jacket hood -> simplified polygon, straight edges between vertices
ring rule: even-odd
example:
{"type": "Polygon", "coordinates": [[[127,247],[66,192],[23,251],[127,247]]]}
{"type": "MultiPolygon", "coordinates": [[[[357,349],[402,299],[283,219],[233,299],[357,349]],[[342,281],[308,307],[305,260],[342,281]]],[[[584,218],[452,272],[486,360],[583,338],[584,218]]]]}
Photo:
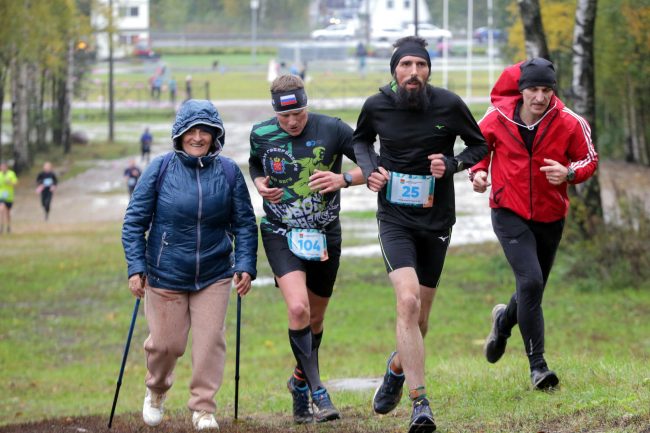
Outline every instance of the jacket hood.
{"type": "Polygon", "coordinates": [[[225,138],[225,131],[222,120],[218,111],[210,101],[191,99],[182,104],[177,113],[175,121],[172,127],[172,137],[174,150],[182,150],[179,138],[187,131],[193,127],[200,124],[207,125],[213,127],[217,130],[217,135],[210,152],[220,151],[224,144],[225,138]]]}
{"type": "Polygon", "coordinates": [[[396,99],[396,96],[397,84],[394,80],[389,83],[379,88],[379,92],[393,99],[396,99]]]}
{"type": "MultiPolygon", "coordinates": [[[[492,104],[503,116],[512,119],[517,102],[523,98],[519,89],[519,81],[521,74],[520,66],[524,63],[523,61],[516,64],[506,67],[497,80],[490,94],[492,104]]],[[[555,94],[551,99],[549,107],[549,111],[554,108],[562,109],[564,105],[555,94]]]]}

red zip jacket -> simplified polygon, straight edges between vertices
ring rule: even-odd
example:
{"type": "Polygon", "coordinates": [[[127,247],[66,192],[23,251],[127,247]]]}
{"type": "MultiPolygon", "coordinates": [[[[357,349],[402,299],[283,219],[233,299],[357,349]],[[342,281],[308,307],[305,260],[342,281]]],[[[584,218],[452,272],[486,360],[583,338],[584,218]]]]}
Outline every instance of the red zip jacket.
{"type": "Polygon", "coordinates": [[[480,128],[487,142],[489,151],[486,157],[470,169],[470,178],[478,171],[487,171],[491,164],[491,177],[490,208],[508,208],[525,219],[540,222],[553,222],[563,218],[568,214],[569,202],[566,182],[556,186],[550,184],[540,168],[545,165],[544,158],[552,159],[574,170],[576,175],[571,184],[584,183],[597,169],[598,157],[591,140],[591,131],[587,121],[566,107],[562,101],[554,95],[551,99],[548,109],[539,123],[532,149],[532,155],[528,152],[514,119],[515,108],[522,97],[518,89],[520,63],[506,68],[497,81],[491,93],[491,105],[479,123],[480,128]]]}

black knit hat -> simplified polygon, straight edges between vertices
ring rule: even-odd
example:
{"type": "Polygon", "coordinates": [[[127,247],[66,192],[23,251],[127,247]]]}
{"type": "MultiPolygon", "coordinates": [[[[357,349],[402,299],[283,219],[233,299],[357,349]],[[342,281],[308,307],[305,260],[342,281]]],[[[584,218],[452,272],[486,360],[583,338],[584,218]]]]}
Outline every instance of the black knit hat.
{"type": "Polygon", "coordinates": [[[555,68],[551,62],[543,58],[534,58],[521,64],[520,68],[521,72],[518,85],[519,91],[532,87],[540,86],[552,88],[554,91],[557,83],[555,68]]]}
{"type": "MultiPolygon", "coordinates": [[[[429,70],[431,70],[431,63],[430,56],[424,45],[417,41],[407,40],[396,48],[393,52],[390,62],[390,67],[391,75],[394,75],[397,66],[402,58],[406,56],[413,56],[423,58],[427,63],[429,70]]],[[[403,40],[401,38],[398,43],[403,40]]],[[[425,44],[427,42],[421,41],[425,44]]]]}

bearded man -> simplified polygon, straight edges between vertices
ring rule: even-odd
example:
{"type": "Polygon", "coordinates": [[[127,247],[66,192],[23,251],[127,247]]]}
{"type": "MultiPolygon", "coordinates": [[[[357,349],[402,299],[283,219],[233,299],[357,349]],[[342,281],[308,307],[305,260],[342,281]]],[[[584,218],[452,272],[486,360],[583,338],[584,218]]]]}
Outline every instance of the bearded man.
{"type": "Polygon", "coordinates": [[[487,154],[486,142],[471,112],[457,94],[429,85],[431,63],[425,40],[413,35],[397,40],[390,62],[392,81],[366,100],[358,119],[353,141],[357,164],[361,167],[369,189],[378,193],[378,219],[379,240],[387,272],[396,294],[397,321],[396,326],[396,350],[389,356],[383,382],[373,396],[373,410],[381,415],[393,411],[400,401],[405,380],[412,405],[409,433],[434,431],[436,427],[426,394],[424,338],[427,332],[429,315],[440,278],[455,219],[454,174],[472,166],[487,154]],[[454,155],[454,143],[459,135],[466,146],[458,155],[454,155]],[[375,152],[374,141],[379,136],[379,154],[375,152]]]}

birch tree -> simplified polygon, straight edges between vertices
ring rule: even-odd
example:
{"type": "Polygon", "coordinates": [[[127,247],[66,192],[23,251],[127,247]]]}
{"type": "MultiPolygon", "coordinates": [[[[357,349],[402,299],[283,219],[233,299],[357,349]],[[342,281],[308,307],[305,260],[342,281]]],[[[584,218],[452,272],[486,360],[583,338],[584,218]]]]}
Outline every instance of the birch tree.
{"type": "MultiPolygon", "coordinates": [[[[571,90],[574,111],[586,119],[591,126],[591,135],[593,143],[597,143],[596,124],[594,43],[594,34],[597,6],[597,0],[577,0],[573,40],[573,74],[571,90]]],[[[597,171],[593,177],[586,182],[576,186],[576,192],[580,203],[580,207],[584,208],[584,217],[579,220],[582,231],[588,235],[595,233],[598,224],[602,216],[602,206],[597,171]]]]}

